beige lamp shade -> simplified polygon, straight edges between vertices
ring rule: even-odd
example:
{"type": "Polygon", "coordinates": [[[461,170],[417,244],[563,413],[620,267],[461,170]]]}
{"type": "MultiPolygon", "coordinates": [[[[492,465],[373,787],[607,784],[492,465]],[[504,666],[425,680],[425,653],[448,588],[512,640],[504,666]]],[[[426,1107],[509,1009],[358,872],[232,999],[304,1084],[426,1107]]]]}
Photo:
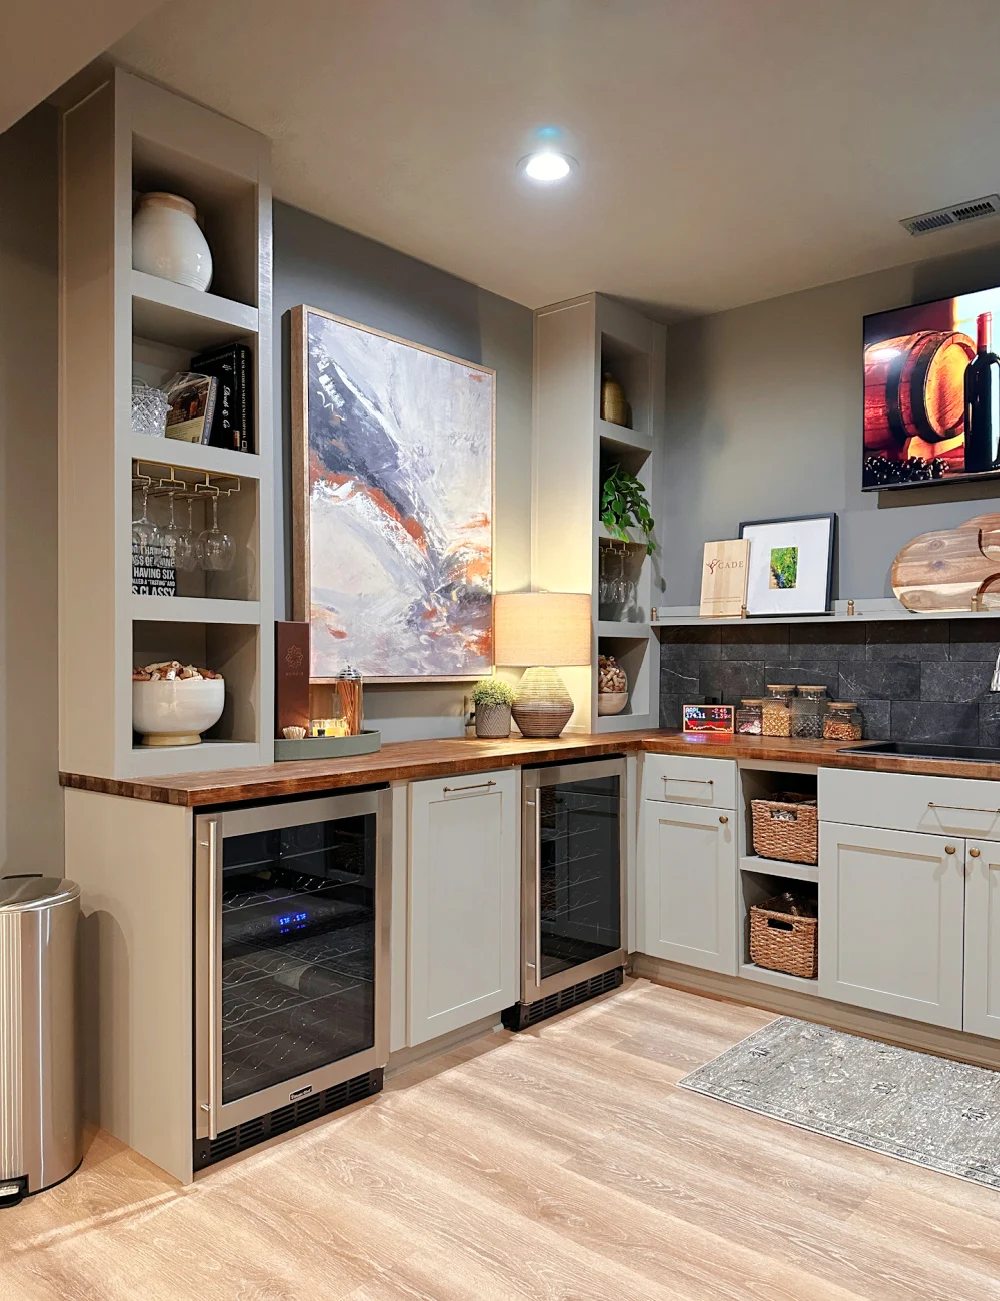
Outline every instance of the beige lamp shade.
{"type": "Polygon", "coordinates": [[[591,596],[587,593],[512,593],[496,595],[494,617],[495,662],[500,666],[514,667],[590,665],[591,661],[591,596]]]}

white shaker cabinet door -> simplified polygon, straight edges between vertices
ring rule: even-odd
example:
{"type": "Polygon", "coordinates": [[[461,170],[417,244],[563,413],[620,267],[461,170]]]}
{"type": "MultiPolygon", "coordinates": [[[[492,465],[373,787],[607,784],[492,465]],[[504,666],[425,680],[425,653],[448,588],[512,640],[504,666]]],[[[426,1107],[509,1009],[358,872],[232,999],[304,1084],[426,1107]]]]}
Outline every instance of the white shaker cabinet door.
{"type": "Polygon", "coordinates": [[[719,972],[737,974],[736,819],[733,810],[697,807],[646,799],[643,809],[640,888],[637,910],[638,948],[642,953],[719,972]]]}
{"type": "Polygon", "coordinates": [[[517,1002],[519,967],[519,866],[518,825],[519,774],[513,769],[411,783],[409,815],[408,1042],[412,1046],[465,1026],[517,1002]]]}
{"type": "Polygon", "coordinates": [[[834,1000],[954,1029],[962,1027],[964,896],[964,839],[822,822],[820,830],[819,945],[819,994],[834,1000]]]}
{"type": "Polygon", "coordinates": [[[963,1030],[1000,1039],[1000,844],[971,840],[966,843],[965,983],[964,996],[963,1030]]]}

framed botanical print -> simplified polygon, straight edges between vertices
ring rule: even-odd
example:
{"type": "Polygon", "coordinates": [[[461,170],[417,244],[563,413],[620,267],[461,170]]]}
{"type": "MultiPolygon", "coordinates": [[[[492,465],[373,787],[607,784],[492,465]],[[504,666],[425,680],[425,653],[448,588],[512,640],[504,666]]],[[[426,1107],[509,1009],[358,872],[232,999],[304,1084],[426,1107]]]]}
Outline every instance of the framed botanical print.
{"type": "Polygon", "coordinates": [[[311,680],[329,680],[350,664],[367,679],[402,682],[478,678],[492,670],[492,621],[495,371],[303,305],[291,312],[293,463],[293,557],[294,617],[311,623],[311,680]]]}
{"type": "Polygon", "coordinates": [[[832,590],[832,567],[836,516],[832,513],[814,516],[745,522],[740,524],[740,537],[750,541],[746,603],[748,616],[781,617],[829,613],[832,590]]]}

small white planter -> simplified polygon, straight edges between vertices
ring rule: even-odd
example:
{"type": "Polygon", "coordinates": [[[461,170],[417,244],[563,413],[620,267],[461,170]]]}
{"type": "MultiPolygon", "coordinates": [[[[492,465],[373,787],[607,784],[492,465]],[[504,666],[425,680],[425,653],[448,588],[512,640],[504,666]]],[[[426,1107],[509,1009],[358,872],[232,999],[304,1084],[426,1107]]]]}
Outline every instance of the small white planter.
{"type": "Polygon", "coordinates": [[[202,291],[208,290],[213,272],[212,255],[206,239],[197,223],[195,205],[180,196],[162,192],[151,192],[141,196],[132,222],[132,265],[137,270],[202,291]]]}
{"type": "Polygon", "coordinates": [[[225,684],[223,678],[209,679],[164,680],[132,682],[133,729],[143,734],[143,744],[149,746],[178,746],[199,744],[202,733],[215,724],[222,715],[225,701],[225,684]]]}

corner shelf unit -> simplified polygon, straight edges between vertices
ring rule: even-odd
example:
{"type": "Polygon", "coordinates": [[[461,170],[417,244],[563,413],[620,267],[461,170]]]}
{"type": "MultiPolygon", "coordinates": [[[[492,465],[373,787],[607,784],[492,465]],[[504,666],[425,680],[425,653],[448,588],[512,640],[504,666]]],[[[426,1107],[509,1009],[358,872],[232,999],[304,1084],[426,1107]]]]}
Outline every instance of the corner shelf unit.
{"type": "Polygon", "coordinates": [[[60,617],[60,762],[62,769],[117,779],[256,765],[273,759],[273,502],[271,313],[271,204],[268,142],[256,132],[115,68],[101,72],[62,117],[61,171],[59,519],[60,617]],[[218,516],[239,546],[238,564],[231,572],[191,575],[176,597],[132,593],[132,474],[138,462],[201,476],[236,476],[241,494],[218,516]],[[254,453],[138,435],[131,428],[132,375],[158,386],[201,351],[227,342],[244,342],[253,353],[254,453]],[[227,703],[222,717],[198,746],[147,748],[136,743],[131,724],[131,667],[167,657],[198,663],[224,674],[227,703]],[[178,192],[194,202],[211,249],[215,268],[210,292],[202,292],[132,269],[131,225],[134,195],[151,190],[178,192]]]}
{"type": "Polygon", "coordinates": [[[656,528],[654,556],[647,556],[643,536],[637,532],[630,544],[613,543],[599,518],[600,491],[608,470],[616,463],[640,479],[656,516],[665,408],[665,328],[597,293],[537,310],[534,325],[532,582],[536,590],[591,592],[594,641],[591,666],[560,670],[576,706],[569,731],[597,732],[656,727],[659,719],[659,642],[650,625],[651,609],[660,586],[659,563],[662,527],[656,528]],[[636,599],[628,613],[611,619],[599,601],[600,551],[610,544],[621,548],[628,579],[635,583],[636,599]],[[597,655],[613,654],[629,680],[629,699],[622,714],[598,716],[597,655]],[[621,384],[631,405],[632,429],[609,423],[600,418],[601,375],[609,369],[621,384]]]}

